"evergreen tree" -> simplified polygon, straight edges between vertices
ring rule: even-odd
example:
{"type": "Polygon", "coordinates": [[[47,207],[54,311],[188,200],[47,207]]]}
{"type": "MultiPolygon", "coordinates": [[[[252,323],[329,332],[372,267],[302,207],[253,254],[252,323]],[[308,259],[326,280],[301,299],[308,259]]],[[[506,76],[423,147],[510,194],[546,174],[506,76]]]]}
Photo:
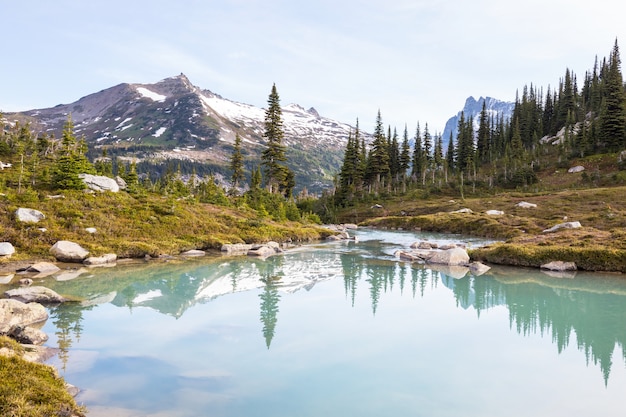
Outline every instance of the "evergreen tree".
{"type": "Polygon", "coordinates": [[[400,172],[401,177],[403,180],[406,176],[411,160],[410,151],[410,147],[408,133],[407,125],[405,125],[399,160],[400,172]]]}
{"type": "Polygon", "coordinates": [[[452,132],[450,132],[448,146],[446,154],[446,158],[447,166],[449,170],[454,171],[456,167],[456,149],[454,143],[454,139],[452,135],[452,132]]]}
{"type": "Polygon", "coordinates": [[[489,119],[486,107],[486,101],[483,101],[482,109],[480,113],[479,120],[479,126],[477,134],[477,141],[476,150],[479,162],[482,163],[487,162],[490,152],[489,146],[490,144],[490,132],[489,119]]]}
{"type": "Polygon", "coordinates": [[[600,122],[600,139],[608,151],[616,151],[621,150],[625,146],[626,124],[626,113],[624,87],[620,66],[619,48],[616,40],[612,53],[609,60],[604,86],[604,100],[601,107],[600,122]]]}
{"type": "Polygon", "coordinates": [[[241,139],[238,132],[235,137],[235,141],[230,163],[230,168],[232,173],[231,180],[232,192],[236,193],[240,185],[245,179],[244,167],[243,160],[243,156],[241,152],[241,139]]]}
{"type": "Polygon", "coordinates": [[[412,158],[412,177],[416,180],[422,177],[422,173],[425,171],[424,162],[425,158],[422,143],[419,121],[417,124],[415,137],[414,138],[414,146],[412,158]]]}
{"type": "Polygon", "coordinates": [[[283,164],[287,159],[285,155],[286,147],[281,143],[284,136],[282,117],[282,111],[280,107],[279,98],[275,83],[268,98],[268,107],[265,113],[265,129],[264,136],[267,141],[267,147],[262,151],[261,162],[264,170],[266,187],[270,193],[291,193],[291,189],[290,185],[293,181],[293,175],[287,166],[283,164]]]}
{"type": "Polygon", "coordinates": [[[73,132],[74,127],[70,114],[63,128],[60,154],[55,163],[53,170],[52,182],[54,187],[58,189],[73,189],[78,190],[86,188],[83,182],[79,177],[80,173],[94,173],[93,168],[85,156],[86,148],[83,141],[78,142],[73,132]]]}
{"type": "Polygon", "coordinates": [[[382,123],[382,118],[379,110],[378,111],[374,133],[374,137],[368,159],[366,175],[369,184],[374,186],[375,191],[386,185],[390,174],[388,147],[382,123]]]}

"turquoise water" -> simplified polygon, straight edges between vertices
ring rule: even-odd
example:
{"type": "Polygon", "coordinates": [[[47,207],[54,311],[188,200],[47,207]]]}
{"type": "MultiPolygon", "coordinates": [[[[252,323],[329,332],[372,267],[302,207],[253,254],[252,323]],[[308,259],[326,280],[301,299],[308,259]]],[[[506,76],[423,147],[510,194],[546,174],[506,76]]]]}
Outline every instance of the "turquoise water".
{"type": "Polygon", "coordinates": [[[83,389],[77,399],[88,407],[91,416],[613,416],[624,416],[626,385],[626,280],[625,276],[579,273],[572,277],[554,277],[533,269],[496,268],[477,278],[465,270],[431,269],[398,261],[392,254],[416,240],[459,241],[459,236],[359,230],[360,241],[313,245],[265,260],[220,257],[182,262],[157,263],[90,270],[74,279],[47,282],[55,291],[89,298],[85,306],[65,305],[53,309],[44,329],[51,337],[47,345],[62,347],[62,353],[51,361],[69,382],[83,389]]]}

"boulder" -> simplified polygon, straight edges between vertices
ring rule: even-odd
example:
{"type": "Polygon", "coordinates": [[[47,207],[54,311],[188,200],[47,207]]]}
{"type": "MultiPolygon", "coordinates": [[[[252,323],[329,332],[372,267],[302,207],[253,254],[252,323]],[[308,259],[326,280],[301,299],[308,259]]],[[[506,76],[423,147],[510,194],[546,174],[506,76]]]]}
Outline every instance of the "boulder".
{"type": "Polygon", "coordinates": [[[457,214],[472,214],[473,212],[471,209],[467,208],[463,208],[455,211],[453,211],[450,213],[457,214]]]}
{"type": "Polygon", "coordinates": [[[115,192],[119,192],[120,188],[118,184],[115,179],[104,176],[100,176],[88,174],[79,174],[79,178],[81,178],[86,187],[92,190],[102,192],[108,191],[115,192]]]}
{"type": "Polygon", "coordinates": [[[358,229],[358,225],[349,223],[347,223],[343,225],[345,229],[349,230],[353,230],[358,229]]]}
{"type": "Polygon", "coordinates": [[[467,265],[470,259],[468,254],[466,250],[458,247],[452,249],[437,251],[433,252],[433,255],[426,261],[429,263],[447,265],[467,265]]]}
{"type": "Polygon", "coordinates": [[[432,243],[424,241],[419,241],[421,242],[416,242],[409,246],[413,249],[417,249],[426,250],[435,249],[439,246],[435,243],[432,243]]]}
{"type": "Polygon", "coordinates": [[[61,262],[81,262],[88,257],[89,252],[76,243],[68,241],[58,241],[51,247],[50,251],[57,260],[61,262]]]}
{"type": "Polygon", "coordinates": [[[226,252],[228,254],[237,253],[241,253],[243,254],[250,250],[253,246],[252,244],[243,244],[240,243],[236,244],[226,244],[222,245],[221,250],[222,252],[226,252]]]}
{"type": "Polygon", "coordinates": [[[547,270],[560,272],[567,271],[575,271],[578,269],[575,263],[573,262],[554,261],[546,264],[541,265],[540,268],[547,270]]]}
{"type": "Polygon", "coordinates": [[[11,331],[7,333],[7,335],[18,342],[22,344],[35,345],[42,345],[49,339],[46,333],[39,329],[30,327],[15,326],[11,331]]]}
{"type": "Polygon", "coordinates": [[[487,210],[485,213],[488,215],[496,216],[503,215],[504,215],[504,212],[499,210],[487,210]]]}
{"type": "Polygon", "coordinates": [[[0,299],[0,334],[5,334],[11,331],[14,327],[19,326],[24,327],[45,322],[48,318],[48,314],[45,308],[40,304],[34,303],[26,304],[17,300],[9,299],[0,299]]]}
{"type": "Polygon", "coordinates": [[[248,256],[263,257],[263,258],[276,254],[276,250],[273,248],[269,246],[265,245],[256,245],[251,248],[247,253],[248,256]]]}
{"type": "Polygon", "coordinates": [[[516,204],[516,207],[525,208],[536,208],[537,206],[537,204],[525,202],[526,201],[523,201],[516,204]]]}
{"type": "Polygon", "coordinates": [[[37,210],[33,209],[25,208],[18,208],[15,213],[15,216],[18,221],[25,223],[37,223],[45,218],[45,215],[41,212],[37,210]]]}
{"type": "Polygon", "coordinates": [[[420,258],[416,253],[405,251],[399,250],[395,252],[396,258],[397,256],[400,260],[412,262],[422,260],[421,256],[420,258]]]}
{"type": "Polygon", "coordinates": [[[87,233],[94,234],[98,231],[97,230],[95,227],[87,227],[89,228],[85,228],[85,230],[87,233]]]}
{"type": "Polygon", "coordinates": [[[86,258],[83,262],[84,265],[90,266],[94,266],[107,264],[114,263],[117,261],[117,256],[118,255],[110,253],[112,254],[107,254],[97,257],[90,257],[86,258]]]}
{"type": "Polygon", "coordinates": [[[127,183],[122,177],[118,176],[116,176],[115,180],[121,190],[126,190],[127,188],[127,183]]]}
{"type": "Polygon", "coordinates": [[[0,257],[9,257],[15,253],[15,249],[13,245],[9,242],[0,242],[0,257]]]}
{"type": "Polygon", "coordinates": [[[206,252],[201,250],[189,250],[182,253],[180,254],[183,256],[192,257],[196,257],[205,256],[206,254],[206,252]]]}
{"type": "Polygon", "coordinates": [[[59,271],[61,269],[54,264],[49,262],[39,262],[29,266],[26,270],[26,272],[47,273],[51,274],[59,271]]]}
{"type": "Polygon", "coordinates": [[[479,276],[484,274],[489,271],[492,268],[488,266],[481,263],[481,262],[476,261],[471,263],[470,262],[469,268],[471,272],[474,276],[479,276]]]}
{"type": "Polygon", "coordinates": [[[558,224],[548,229],[543,230],[543,233],[551,233],[561,229],[573,229],[580,228],[582,227],[580,222],[576,221],[574,222],[567,222],[558,224]]]}
{"type": "Polygon", "coordinates": [[[23,287],[9,290],[4,293],[5,297],[25,303],[57,304],[62,303],[68,300],[52,290],[41,286],[32,286],[30,287],[23,287]]]}
{"type": "Polygon", "coordinates": [[[575,166],[568,169],[568,173],[576,173],[581,172],[585,170],[585,167],[580,165],[576,166],[575,166]]]}

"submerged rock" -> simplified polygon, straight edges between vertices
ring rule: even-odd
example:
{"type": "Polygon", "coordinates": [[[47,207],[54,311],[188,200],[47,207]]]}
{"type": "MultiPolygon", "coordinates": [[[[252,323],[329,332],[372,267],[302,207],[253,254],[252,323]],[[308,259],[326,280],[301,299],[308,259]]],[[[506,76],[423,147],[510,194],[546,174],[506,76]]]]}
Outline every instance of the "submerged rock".
{"type": "Polygon", "coordinates": [[[575,271],[578,269],[576,264],[573,262],[554,261],[546,264],[541,265],[540,268],[546,270],[562,272],[565,271],[575,271]]]}
{"type": "Polygon", "coordinates": [[[7,298],[20,301],[24,303],[31,303],[54,304],[62,303],[68,300],[49,288],[38,286],[32,286],[30,287],[22,287],[6,291],[4,294],[7,298]]]}

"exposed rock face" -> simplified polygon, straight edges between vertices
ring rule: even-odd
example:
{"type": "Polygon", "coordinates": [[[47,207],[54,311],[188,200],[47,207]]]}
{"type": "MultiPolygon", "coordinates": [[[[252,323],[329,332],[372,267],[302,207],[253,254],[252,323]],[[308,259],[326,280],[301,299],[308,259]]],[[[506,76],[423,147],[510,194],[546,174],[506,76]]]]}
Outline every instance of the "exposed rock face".
{"type": "Polygon", "coordinates": [[[120,188],[118,184],[115,179],[104,176],[99,176],[88,174],[79,174],[79,176],[83,181],[88,188],[95,191],[103,192],[108,191],[115,192],[119,192],[120,188]]]}
{"type": "Polygon", "coordinates": [[[48,318],[48,314],[46,310],[42,305],[35,303],[26,304],[17,300],[9,299],[0,299],[0,334],[8,334],[15,326],[24,327],[45,322],[48,318]]]}
{"type": "Polygon", "coordinates": [[[554,261],[540,266],[541,270],[542,269],[561,272],[566,271],[575,271],[578,269],[576,264],[573,262],[554,261]]]}
{"type": "Polygon", "coordinates": [[[68,241],[59,241],[51,247],[50,251],[57,260],[61,262],[82,262],[88,256],[89,252],[76,243],[68,241]]]}
{"type": "Polygon", "coordinates": [[[576,221],[572,222],[567,222],[559,224],[556,225],[548,229],[543,230],[543,233],[551,233],[564,228],[567,229],[573,229],[580,228],[582,227],[580,222],[576,221]]]}
{"type": "Polygon", "coordinates": [[[4,294],[7,298],[27,303],[57,304],[68,300],[54,291],[45,287],[39,286],[33,286],[31,287],[22,287],[6,291],[4,294]]]}
{"type": "Polygon", "coordinates": [[[9,257],[13,254],[15,253],[15,249],[13,245],[9,242],[0,242],[0,257],[9,257]]]}
{"type": "Polygon", "coordinates": [[[90,266],[94,266],[108,264],[113,263],[117,261],[117,255],[115,254],[106,254],[99,257],[90,257],[86,258],[83,262],[84,265],[90,266]]]}
{"type": "Polygon", "coordinates": [[[45,218],[45,215],[41,212],[37,210],[33,209],[25,208],[18,208],[15,213],[15,216],[18,221],[25,223],[37,223],[45,218]]]}
{"type": "Polygon", "coordinates": [[[461,248],[456,248],[440,251],[435,251],[432,257],[426,260],[428,263],[448,265],[455,265],[459,266],[468,264],[470,259],[468,254],[466,250],[461,248]]]}

